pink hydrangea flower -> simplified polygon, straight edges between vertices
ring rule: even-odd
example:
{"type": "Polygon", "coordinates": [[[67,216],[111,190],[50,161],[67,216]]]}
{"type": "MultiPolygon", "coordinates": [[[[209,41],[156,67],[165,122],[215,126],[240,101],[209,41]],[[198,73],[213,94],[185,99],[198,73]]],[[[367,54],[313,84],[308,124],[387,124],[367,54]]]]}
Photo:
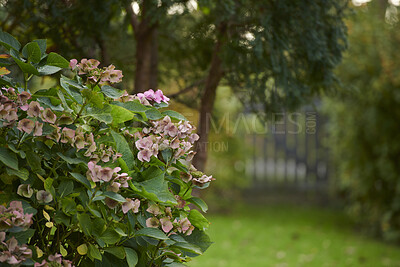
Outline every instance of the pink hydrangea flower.
{"type": "Polygon", "coordinates": [[[35,126],[35,122],[29,119],[27,119],[25,118],[18,122],[18,124],[17,128],[21,131],[25,132],[29,134],[32,132],[35,126]]]}
{"type": "Polygon", "coordinates": [[[52,195],[48,192],[44,190],[39,190],[36,194],[37,201],[40,203],[50,203],[53,199],[52,195]]]}
{"type": "Polygon", "coordinates": [[[153,154],[151,150],[145,149],[140,151],[139,151],[138,155],[138,159],[143,162],[145,161],[148,162],[150,161],[151,157],[153,154]]]}
{"type": "Polygon", "coordinates": [[[155,217],[150,217],[152,218],[148,218],[146,221],[146,225],[147,227],[158,228],[160,224],[159,220],[155,217]]]}
{"type": "Polygon", "coordinates": [[[33,136],[41,136],[43,132],[43,123],[41,123],[37,121],[35,123],[34,133],[33,131],[33,136]]]}
{"type": "Polygon", "coordinates": [[[140,205],[140,200],[136,199],[134,200],[127,198],[127,201],[122,204],[122,209],[124,214],[125,214],[130,210],[131,210],[135,213],[138,213],[140,205]]]}
{"type": "Polygon", "coordinates": [[[46,108],[42,113],[42,117],[43,121],[48,122],[53,124],[55,123],[57,118],[55,114],[54,114],[50,108],[46,108]]]}
{"type": "Polygon", "coordinates": [[[34,101],[31,101],[28,106],[27,112],[28,116],[33,117],[38,117],[43,109],[38,102],[34,101]]]}
{"type": "Polygon", "coordinates": [[[69,65],[69,66],[73,71],[75,69],[78,63],[77,59],[71,59],[69,65]]]}
{"type": "Polygon", "coordinates": [[[160,219],[161,226],[163,231],[166,233],[170,232],[173,228],[173,224],[172,223],[168,217],[164,217],[160,219]]]}

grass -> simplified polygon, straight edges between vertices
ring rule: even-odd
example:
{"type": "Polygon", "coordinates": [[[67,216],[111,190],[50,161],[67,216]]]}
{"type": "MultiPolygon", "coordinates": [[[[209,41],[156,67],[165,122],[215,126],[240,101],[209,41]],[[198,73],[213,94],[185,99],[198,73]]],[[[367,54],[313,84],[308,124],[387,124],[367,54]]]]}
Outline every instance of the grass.
{"type": "Polygon", "coordinates": [[[208,217],[212,223],[209,230],[209,234],[215,243],[201,256],[196,258],[187,265],[191,267],[242,267],[289,266],[316,266],[320,267],[329,266],[400,266],[400,247],[387,244],[362,235],[356,231],[351,223],[341,212],[309,207],[296,207],[292,205],[285,205],[281,206],[247,206],[236,209],[235,213],[227,215],[210,214],[208,217]]]}

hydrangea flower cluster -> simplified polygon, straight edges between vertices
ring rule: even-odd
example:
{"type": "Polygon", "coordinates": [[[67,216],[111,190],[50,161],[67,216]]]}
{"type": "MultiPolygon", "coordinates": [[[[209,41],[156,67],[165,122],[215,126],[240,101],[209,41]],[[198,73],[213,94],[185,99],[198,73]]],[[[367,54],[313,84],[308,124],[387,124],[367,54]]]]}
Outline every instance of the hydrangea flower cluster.
{"type": "Polygon", "coordinates": [[[166,96],[163,93],[160,89],[154,92],[155,91],[151,89],[143,93],[139,93],[136,95],[129,95],[126,90],[120,97],[116,99],[116,101],[125,102],[123,103],[135,100],[139,100],[141,104],[148,106],[151,106],[151,103],[155,103],[159,104],[163,102],[167,104],[169,104],[168,103],[170,99],[166,96]]]}
{"type": "Polygon", "coordinates": [[[16,227],[28,229],[32,223],[32,218],[33,214],[25,214],[22,205],[21,201],[11,201],[8,208],[4,206],[0,205],[0,263],[7,263],[11,265],[17,265],[26,260],[27,259],[32,257],[32,251],[28,248],[26,244],[18,245],[18,241],[16,240],[14,236],[10,237],[6,240],[7,230],[16,227]]]}
{"type": "Polygon", "coordinates": [[[83,58],[80,63],[75,59],[70,60],[70,68],[77,71],[79,75],[86,75],[89,81],[92,81],[101,85],[109,83],[112,84],[121,82],[123,75],[121,70],[116,70],[114,65],[110,65],[107,67],[102,68],[98,68],[100,62],[94,59],[89,59],[83,58]]]}
{"type": "Polygon", "coordinates": [[[146,211],[153,215],[146,220],[146,226],[148,227],[157,228],[161,226],[162,230],[169,235],[176,234],[176,232],[182,233],[186,235],[190,235],[194,229],[194,226],[190,222],[187,217],[176,219],[172,219],[174,218],[172,214],[171,207],[166,207],[160,208],[160,206],[154,203],[150,203],[146,211]]]}
{"type": "Polygon", "coordinates": [[[13,201],[9,203],[9,207],[8,208],[1,205],[0,206],[0,230],[8,229],[11,228],[15,227],[28,228],[32,223],[32,214],[24,214],[24,209],[23,211],[22,203],[19,201],[13,201]]]}
{"type": "Polygon", "coordinates": [[[198,135],[194,133],[195,127],[186,121],[180,121],[174,124],[169,116],[165,116],[164,118],[158,121],[152,121],[152,127],[144,128],[142,133],[138,135],[138,139],[135,143],[136,147],[139,151],[138,155],[138,159],[143,162],[149,162],[152,156],[158,157],[159,151],[170,148],[174,151],[173,155],[174,159],[184,158],[188,161],[191,161],[195,153],[191,149],[195,141],[199,139],[198,135]]]}
{"type": "Polygon", "coordinates": [[[63,259],[61,254],[58,254],[58,253],[54,255],[49,255],[47,260],[43,259],[41,263],[36,263],[35,262],[34,267],[50,267],[54,266],[69,267],[75,267],[73,266],[71,261],[63,259]]]}

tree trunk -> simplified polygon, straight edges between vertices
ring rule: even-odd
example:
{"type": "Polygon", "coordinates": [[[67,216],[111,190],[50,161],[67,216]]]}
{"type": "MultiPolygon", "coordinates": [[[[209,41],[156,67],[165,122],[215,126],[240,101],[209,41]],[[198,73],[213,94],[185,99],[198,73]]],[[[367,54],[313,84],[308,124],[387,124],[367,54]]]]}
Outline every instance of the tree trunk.
{"type": "Polygon", "coordinates": [[[143,92],[150,89],[150,82],[152,71],[151,72],[152,64],[152,52],[153,30],[139,29],[139,33],[137,34],[136,43],[137,43],[136,50],[136,69],[134,85],[134,89],[135,93],[143,92]]]}
{"type": "Polygon", "coordinates": [[[133,29],[136,41],[136,68],[134,84],[134,92],[136,93],[143,92],[151,88],[156,89],[158,82],[158,62],[157,23],[151,23],[150,18],[151,14],[147,14],[151,8],[153,2],[147,1],[143,1],[141,8],[141,21],[135,13],[130,2],[126,7],[126,10],[130,18],[130,22],[133,29]]]}
{"type": "Polygon", "coordinates": [[[194,159],[193,164],[197,169],[201,171],[205,171],[207,156],[208,136],[211,116],[215,100],[217,87],[223,76],[222,60],[219,56],[219,54],[222,44],[221,38],[219,38],[216,43],[214,47],[211,63],[211,65],[205,85],[205,89],[201,101],[201,105],[199,114],[199,118],[198,133],[200,137],[196,144],[196,151],[197,153],[194,159]]]}
{"type": "Polygon", "coordinates": [[[158,55],[158,31],[155,27],[152,33],[151,54],[151,60],[150,73],[149,88],[156,90],[158,87],[158,62],[159,64],[158,55]]]}

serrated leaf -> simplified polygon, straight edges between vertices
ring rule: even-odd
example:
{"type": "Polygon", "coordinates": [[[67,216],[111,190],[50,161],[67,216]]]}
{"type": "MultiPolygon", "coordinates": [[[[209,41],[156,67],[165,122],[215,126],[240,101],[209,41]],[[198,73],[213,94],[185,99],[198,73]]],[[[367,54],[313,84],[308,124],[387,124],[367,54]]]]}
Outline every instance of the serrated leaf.
{"type": "Polygon", "coordinates": [[[62,181],[59,186],[59,191],[58,189],[61,198],[65,196],[67,196],[73,192],[74,186],[72,181],[62,181]]]}
{"type": "Polygon", "coordinates": [[[165,116],[167,115],[172,119],[174,119],[180,121],[186,121],[187,119],[181,114],[175,111],[171,110],[166,110],[161,113],[161,114],[165,116]]]}
{"type": "Polygon", "coordinates": [[[101,236],[100,239],[104,241],[107,244],[113,244],[117,243],[120,239],[120,235],[112,228],[107,228],[101,236]]]}
{"type": "Polygon", "coordinates": [[[193,244],[192,244],[185,242],[179,242],[174,244],[170,247],[175,247],[183,251],[184,251],[197,254],[200,255],[202,254],[201,248],[193,244]]]}
{"type": "Polygon", "coordinates": [[[47,40],[45,39],[38,39],[33,41],[34,43],[35,41],[38,45],[40,49],[41,53],[41,55],[44,55],[46,51],[47,47],[47,40]]]}
{"type": "Polygon", "coordinates": [[[16,39],[10,34],[6,32],[4,32],[0,30],[0,44],[2,45],[8,50],[12,48],[18,51],[20,50],[21,46],[21,45],[17,39],[16,39]]]}
{"type": "Polygon", "coordinates": [[[98,248],[91,244],[89,244],[88,252],[91,257],[93,258],[101,261],[102,260],[102,256],[98,248]]]}
{"type": "Polygon", "coordinates": [[[85,213],[81,213],[83,214],[77,214],[77,216],[79,223],[81,227],[80,227],[85,234],[85,235],[90,236],[92,231],[92,221],[90,217],[91,216],[85,213]]]}
{"type": "Polygon", "coordinates": [[[198,210],[194,209],[192,209],[189,214],[188,218],[191,223],[196,227],[201,230],[204,230],[208,228],[210,223],[209,222],[198,210]]]}
{"type": "Polygon", "coordinates": [[[133,119],[134,118],[134,114],[130,111],[122,107],[115,105],[111,105],[112,109],[111,114],[113,118],[113,122],[117,124],[125,122],[133,119]]]}
{"type": "Polygon", "coordinates": [[[4,147],[0,147],[0,161],[7,166],[15,170],[18,170],[18,160],[16,154],[14,153],[10,150],[4,147]]]}
{"type": "Polygon", "coordinates": [[[122,203],[127,201],[126,200],[126,199],[119,194],[111,191],[105,191],[107,192],[103,192],[103,195],[109,198],[122,203]]]}
{"type": "Polygon", "coordinates": [[[111,114],[112,109],[110,105],[106,105],[102,108],[99,108],[91,106],[90,105],[87,109],[87,115],[83,116],[86,117],[92,117],[100,121],[108,124],[112,122],[113,118],[111,114]]]}
{"type": "Polygon", "coordinates": [[[129,267],[135,267],[138,262],[138,256],[135,250],[131,249],[133,248],[124,247],[124,248],[126,255],[126,260],[128,264],[129,267]]]}
{"type": "Polygon", "coordinates": [[[116,148],[118,152],[122,154],[122,158],[126,164],[129,169],[133,169],[134,165],[134,157],[131,150],[129,145],[124,136],[121,135],[114,131],[111,131],[111,134],[116,144],[116,148]]]}
{"type": "Polygon", "coordinates": [[[158,202],[162,202],[170,204],[177,204],[177,202],[174,196],[169,190],[168,186],[168,182],[164,180],[163,176],[159,176],[152,179],[144,181],[140,183],[134,183],[135,186],[141,190],[139,194],[151,200],[158,202]]]}
{"type": "Polygon", "coordinates": [[[73,158],[66,156],[59,152],[56,154],[65,161],[70,164],[73,164],[86,163],[84,160],[77,158],[73,158]]]}
{"type": "Polygon", "coordinates": [[[201,248],[202,252],[204,253],[213,242],[211,242],[210,238],[205,232],[195,228],[192,233],[191,235],[185,236],[184,235],[184,239],[188,242],[192,244],[194,244],[201,248]]]}
{"type": "Polygon", "coordinates": [[[47,57],[47,65],[54,66],[61,68],[67,68],[69,67],[69,63],[65,58],[58,54],[53,52],[51,52],[47,57]]]}
{"type": "Polygon", "coordinates": [[[55,73],[56,73],[62,69],[62,68],[57,67],[55,66],[45,65],[38,68],[39,75],[51,75],[55,73]]]}
{"type": "Polygon", "coordinates": [[[32,65],[29,63],[23,62],[20,58],[18,52],[14,51],[16,50],[11,50],[10,53],[11,56],[17,64],[21,70],[25,73],[30,74],[39,75],[39,73],[37,69],[32,65]]]}
{"type": "Polygon", "coordinates": [[[200,198],[196,197],[192,197],[187,200],[188,201],[200,208],[203,212],[206,212],[208,209],[208,205],[200,198]]]}
{"type": "Polygon", "coordinates": [[[141,229],[135,233],[135,236],[145,236],[161,240],[167,240],[168,238],[169,237],[165,235],[165,233],[160,230],[156,228],[147,227],[141,229]]]}
{"type": "Polygon", "coordinates": [[[110,86],[106,85],[105,85],[101,87],[101,90],[105,96],[109,97],[113,99],[114,99],[118,98],[124,94],[124,91],[120,90],[110,86]]]}
{"type": "Polygon", "coordinates": [[[89,180],[86,177],[79,173],[71,173],[70,172],[71,176],[84,185],[86,185],[84,186],[88,189],[92,188],[91,187],[89,180]]]}
{"type": "Polygon", "coordinates": [[[105,248],[104,250],[109,253],[115,256],[120,259],[124,259],[125,257],[125,251],[123,247],[107,247],[109,248],[105,248]]]}
{"type": "Polygon", "coordinates": [[[28,43],[23,47],[22,52],[23,56],[29,60],[27,61],[30,61],[34,63],[38,63],[40,61],[41,57],[42,54],[39,46],[37,42],[31,42],[29,43],[28,43]]]}

